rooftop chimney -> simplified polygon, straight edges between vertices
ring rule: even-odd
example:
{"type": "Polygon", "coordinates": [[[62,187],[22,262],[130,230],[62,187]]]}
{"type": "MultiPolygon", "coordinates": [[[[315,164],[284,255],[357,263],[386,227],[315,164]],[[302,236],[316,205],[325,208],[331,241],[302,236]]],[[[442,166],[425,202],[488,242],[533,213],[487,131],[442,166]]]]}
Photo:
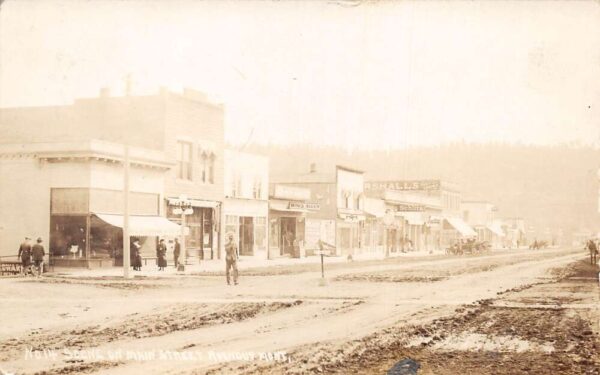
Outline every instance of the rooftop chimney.
{"type": "Polygon", "coordinates": [[[310,173],[316,173],[316,163],[311,163],[310,166],[310,173]]]}

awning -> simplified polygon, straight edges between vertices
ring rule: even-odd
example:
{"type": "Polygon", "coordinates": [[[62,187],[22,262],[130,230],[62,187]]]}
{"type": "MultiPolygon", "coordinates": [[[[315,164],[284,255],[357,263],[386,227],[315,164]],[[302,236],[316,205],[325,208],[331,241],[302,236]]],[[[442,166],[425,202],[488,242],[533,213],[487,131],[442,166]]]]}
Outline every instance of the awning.
{"type": "Polygon", "coordinates": [[[306,213],[309,211],[303,208],[295,207],[291,206],[289,201],[282,201],[270,200],[269,203],[269,209],[272,210],[284,212],[306,213]]]}
{"type": "MultiPolygon", "coordinates": [[[[131,215],[129,218],[129,234],[133,236],[177,236],[181,235],[181,226],[168,220],[167,218],[159,216],[137,216],[131,215]]],[[[95,214],[98,218],[108,224],[119,228],[123,228],[123,215],[105,214],[95,214]]]]}
{"type": "MultiPolygon", "coordinates": [[[[214,201],[203,200],[193,199],[187,199],[190,203],[192,207],[213,208],[217,207],[219,203],[220,202],[214,201]]],[[[168,198],[167,200],[169,205],[177,205],[179,201],[179,198],[168,198]]]]}
{"type": "Polygon", "coordinates": [[[500,224],[498,223],[493,223],[491,224],[486,226],[486,228],[492,232],[500,237],[504,237],[505,235],[504,231],[502,229],[500,224]]]}
{"type": "Polygon", "coordinates": [[[452,217],[446,217],[445,220],[453,227],[463,236],[466,237],[477,236],[477,233],[466,223],[461,219],[460,218],[452,217]]]}

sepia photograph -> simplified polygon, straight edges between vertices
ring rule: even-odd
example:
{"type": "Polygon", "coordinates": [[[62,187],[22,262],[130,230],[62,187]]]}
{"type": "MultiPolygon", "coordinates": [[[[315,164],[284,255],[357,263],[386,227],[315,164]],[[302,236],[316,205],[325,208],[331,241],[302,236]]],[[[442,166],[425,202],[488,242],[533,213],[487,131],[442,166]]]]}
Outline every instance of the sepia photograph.
{"type": "Polygon", "coordinates": [[[299,0],[0,0],[0,375],[159,374],[186,375],[257,374],[506,375],[600,375],[600,1],[299,0]]]}

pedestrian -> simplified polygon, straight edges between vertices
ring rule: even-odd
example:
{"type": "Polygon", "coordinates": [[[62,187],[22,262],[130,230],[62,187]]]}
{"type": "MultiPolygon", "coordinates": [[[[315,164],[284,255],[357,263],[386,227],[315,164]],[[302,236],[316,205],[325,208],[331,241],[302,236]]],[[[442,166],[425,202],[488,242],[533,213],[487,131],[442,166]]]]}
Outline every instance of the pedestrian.
{"type": "Polygon", "coordinates": [[[37,276],[40,277],[43,272],[44,262],[45,250],[42,244],[43,241],[41,237],[39,237],[36,242],[37,242],[32,248],[32,255],[35,268],[37,272],[37,276]]]}
{"type": "Polygon", "coordinates": [[[174,262],[176,270],[178,268],[180,252],[181,252],[181,246],[178,240],[178,238],[175,238],[174,249],[174,262]]]}
{"type": "Polygon", "coordinates": [[[165,244],[164,239],[160,239],[159,244],[157,250],[157,259],[158,267],[159,271],[160,271],[164,270],[167,265],[166,255],[167,249],[165,244]]]}
{"type": "Polygon", "coordinates": [[[29,237],[25,237],[24,242],[20,245],[18,253],[18,258],[20,258],[22,267],[21,270],[22,275],[26,275],[30,272],[31,262],[31,254],[32,248],[29,237]]]}
{"type": "Polygon", "coordinates": [[[238,256],[237,251],[237,246],[234,240],[234,234],[230,232],[227,236],[227,243],[225,244],[226,260],[226,276],[227,284],[231,286],[230,279],[230,270],[234,271],[233,272],[233,280],[235,285],[238,285],[238,275],[237,260],[238,256]]]}
{"type": "Polygon", "coordinates": [[[130,249],[130,261],[134,271],[141,271],[142,262],[140,250],[141,246],[139,242],[139,239],[136,238],[131,244],[130,249]]]}

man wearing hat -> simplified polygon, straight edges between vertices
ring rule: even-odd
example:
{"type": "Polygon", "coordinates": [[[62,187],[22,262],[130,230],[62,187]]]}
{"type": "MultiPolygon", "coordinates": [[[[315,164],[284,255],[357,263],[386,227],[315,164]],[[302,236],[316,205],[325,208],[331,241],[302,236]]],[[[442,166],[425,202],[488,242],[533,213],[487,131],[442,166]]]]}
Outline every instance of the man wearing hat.
{"type": "Polygon", "coordinates": [[[45,250],[42,244],[43,241],[41,237],[39,237],[36,244],[32,246],[32,254],[33,260],[36,270],[38,274],[37,276],[40,277],[43,271],[43,265],[45,253],[45,250]]]}
{"type": "Polygon", "coordinates": [[[226,276],[227,284],[230,285],[230,269],[234,270],[233,271],[233,280],[235,285],[239,284],[238,283],[238,279],[237,256],[237,246],[234,240],[234,234],[230,232],[227,235],[227,243],[225,244],[226,260],[226,276]]]}
{"type": "Polygon", "coordinates": [[[31,263],[31,253],[32,249],[30,241],[31,240],[29,237],[25,237],[25,241],[20,245],[18,253],[18,257],[20,258],[22,263],[22,267],[21,271],[23,275],[26,275],[30,267],[31,263]]]}

